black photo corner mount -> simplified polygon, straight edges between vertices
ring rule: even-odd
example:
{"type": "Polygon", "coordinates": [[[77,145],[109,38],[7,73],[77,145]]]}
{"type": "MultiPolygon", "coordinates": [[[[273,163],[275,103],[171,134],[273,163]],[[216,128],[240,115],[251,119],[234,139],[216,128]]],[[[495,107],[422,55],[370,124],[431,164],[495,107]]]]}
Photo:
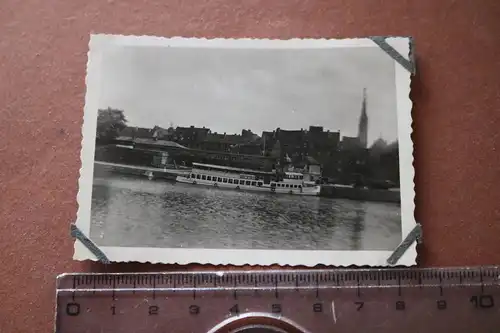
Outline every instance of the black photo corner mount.
{"type": "Polygon", "coordinates": [[[79,229],[75,224],[71,224],[71,236],[79,241],[97,258],[99,262],[106,264],[112,263],[111,262],[102,250],[79,229]]]}
{"type": "Polygon", "coordinates": [[[397,264],[397,263],[407,250],[416,242],[421,245],[422,241],[422,231],[421,224],[417,223],[415,226],[407,235],[403,240],[394,250],[387,260],[387,264],[393,266],[397,264]]]}

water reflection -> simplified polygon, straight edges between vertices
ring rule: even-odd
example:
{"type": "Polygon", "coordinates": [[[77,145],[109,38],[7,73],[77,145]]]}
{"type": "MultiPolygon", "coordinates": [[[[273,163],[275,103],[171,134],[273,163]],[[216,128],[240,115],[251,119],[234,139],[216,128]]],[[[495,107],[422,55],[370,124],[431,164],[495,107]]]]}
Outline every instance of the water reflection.
{"type": "Polygon", "coordinates": [[[401,239],[400,209],[398,205],[349,201],[324,198],[239,192],[209,188],[202,188],[184,184],[151,181],[133,178],[114,176],[94,179],[92,202],[92,217],[91,238],[100,245],[114,246],[167,247],[204,248],[340,250],[388,250],[397,246],[401,239]]]}

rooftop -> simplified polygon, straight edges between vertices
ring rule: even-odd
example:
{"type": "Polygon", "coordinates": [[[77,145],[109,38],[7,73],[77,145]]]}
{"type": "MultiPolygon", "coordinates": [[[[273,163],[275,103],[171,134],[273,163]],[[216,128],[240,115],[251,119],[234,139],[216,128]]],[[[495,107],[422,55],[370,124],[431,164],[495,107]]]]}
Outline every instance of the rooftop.
{"type": "Polygon", "coordinates": [[[161,140],[157,140],[145,138],[136,138],[125,136],[121,136],[116,139],[118,141],[130,141],[135,143],[151,145],[151,146],[164,147],[173,147],[183,149],[190,149],[173,141],[161,140]]]}
{"type": "Polygon", "coordinates": [[[231,167],[218,165],[209,164],[197,163],[193,163],[193,167],[199,166],[209,168],[222,170],[233,171],[248,173],[256,174],[260,174],[271,175],[275,173],[249,169],[231,167]]]}

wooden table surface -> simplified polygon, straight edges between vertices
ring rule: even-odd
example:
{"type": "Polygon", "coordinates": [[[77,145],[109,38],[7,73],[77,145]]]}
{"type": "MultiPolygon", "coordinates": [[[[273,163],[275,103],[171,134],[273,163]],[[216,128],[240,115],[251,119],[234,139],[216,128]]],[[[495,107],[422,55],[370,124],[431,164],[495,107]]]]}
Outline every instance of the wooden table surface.
{"type": "MultiPolygon", "coordinates": [[[[418,74],[412,83],[416,180],[416,217],[424,227],[424,243],[419,249],[421,267],[500,264],[500,2],[496,0],[421,0],[417,1],[363,0],[167,0],[159,1],[105,0],[68,1],[2,0],[0,7],[0,255],[2,266],[0,272],[0,332],[52,332],[55,278],[61,272],[103,270],[100,265],[72,261],[73,241],[69,235],[69,224],[75,219],[77,184],[85,85],[84,80],[89,34],[93,32],[122,34],[175,36],[288,38],[297,37],[362,37],[376,35],[409,35],[415,38],[418,74]]],[[[130,265],[113,265],[107,268],[116,271],[185,269],[187,267],[130,265]]],[[[193,264],[188,269],[200,268],[193,264]]]]}

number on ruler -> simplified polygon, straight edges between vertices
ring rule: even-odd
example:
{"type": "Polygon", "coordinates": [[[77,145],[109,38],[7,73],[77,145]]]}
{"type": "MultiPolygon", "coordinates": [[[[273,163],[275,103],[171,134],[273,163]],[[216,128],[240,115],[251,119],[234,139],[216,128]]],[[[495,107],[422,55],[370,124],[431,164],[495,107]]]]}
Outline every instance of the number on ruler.
{"type": "Polygon", "coordinates": [[[324,312],[323,311],[323,304],[321,303],[317,303],[313,304],[313,312],[318,313],[324,312]]]}
{"type": "Polygon", "coordinates": [[[357,306],[357,311],[359,311],[363,308],[364,304],[364,302],[362,302],[358,301],[360,302],[355,302],[355,303],[357,306]]]}
{"type": "Polygon", "coordinates": [[[482,309],[486,308],[490,308],[494,307],[494,298],[490,295],[480,295],[478,296],[473,296],[470,298],[470,302],[473,303],[476,308],[482,308],[482,309]]]}
{"type": "Polygon", "coordinates": [[[438,300],[437,303],[437,309],[442,310],[446,309],[447,308],[447,304],[446,300],[438,300]]]}
{"type": "Polygon", "coordinates": [[[150,315],[157,315],[159,310],[159,307],[155,305],[151,305],[153,306],[149,306],[148,313],[150,315]]]}
{"type": "Polygon", "coordinates": [[[80,313],[80,306],[78,303],[74,303],[68,303],[66,307],[66,314],[69,316],[78,316],[80,313]]]}
{"type": "Polygon", "coordinates": [[[280,313],[282,312],[281,305],[282,304],[272,304],[272,305],[271,309],[272,313],[280,313]]]}
{"type": "Polygon", "coordinates": [[[200,313],[200,307],[196,305],[193,305],[189,306],[189,313],[193,315],[196,315],[200,313]]]}
{"type": "Polygon", "coordinates": [[[396,304],[396,310],[405,310],[405,302],[403,301],[397,301],[396,304]]]}

